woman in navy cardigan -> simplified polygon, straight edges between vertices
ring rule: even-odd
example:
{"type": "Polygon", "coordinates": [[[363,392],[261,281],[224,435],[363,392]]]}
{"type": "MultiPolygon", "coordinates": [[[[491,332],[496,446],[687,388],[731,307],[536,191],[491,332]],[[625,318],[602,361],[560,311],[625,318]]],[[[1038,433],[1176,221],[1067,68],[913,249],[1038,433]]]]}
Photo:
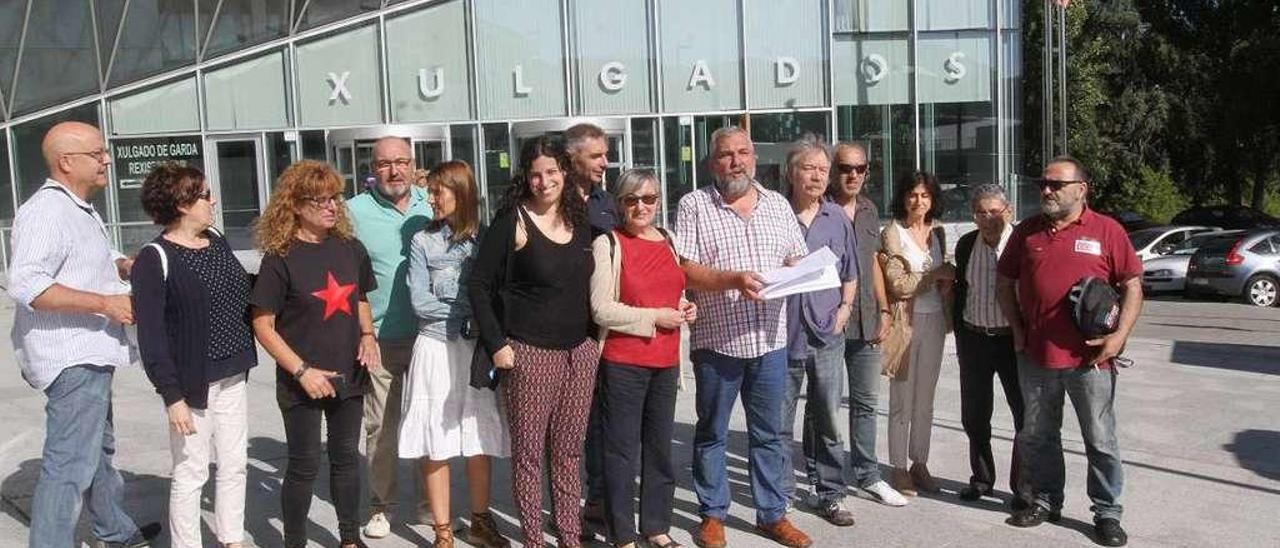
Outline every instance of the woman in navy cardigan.
{"type": "Polygon", "coordinates": [[[146,177],[141,192],[143,208],[156,224],[164,226],[163,232],[139,252],[131,273],[134,311],[142,360],[146,373],[167,407],[173,465],[169,507],[172,547],[202,547],[200,498],[213,454],[217,461],[214,532],[221,547],[242,547],[247,467],[247,373],[256,363],[256,350],[248,320],[250,279],[223,237],[212,229],[215,203],[203,174],[195,168],[172,164],[158,166],[146,177]]]}

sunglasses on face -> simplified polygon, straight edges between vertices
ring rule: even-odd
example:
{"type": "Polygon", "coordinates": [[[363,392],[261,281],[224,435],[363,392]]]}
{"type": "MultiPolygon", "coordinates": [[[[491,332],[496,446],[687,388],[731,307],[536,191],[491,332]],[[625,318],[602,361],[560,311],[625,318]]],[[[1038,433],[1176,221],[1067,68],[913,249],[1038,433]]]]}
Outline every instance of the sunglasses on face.
{"type": "Polygon", "coordinates": [[[655,194],[642,195],[644,196],[631,195],[625,196],[622,200],[625,207],[634,207],[641,202],[646,205],[655,205],[659,197],[655,194]]]}
{"type": "Polygon", "coordinates": [[[861,175],[867,171],[868,167],[867,163],[860,164],[840,163],[836,163],[837,172],[843,175],[847,175],[855,173],[861,175]]]}
{"type": "Polygon", "coordinates": [[[1083,183],[1086,181],[1080,180],[1053,180],[1042,178],[1034,179],[1035,185],[1042,190],[1048,188],[1055,192],[1059,191],[1069,185],[1077,183],[1083,183]]]}

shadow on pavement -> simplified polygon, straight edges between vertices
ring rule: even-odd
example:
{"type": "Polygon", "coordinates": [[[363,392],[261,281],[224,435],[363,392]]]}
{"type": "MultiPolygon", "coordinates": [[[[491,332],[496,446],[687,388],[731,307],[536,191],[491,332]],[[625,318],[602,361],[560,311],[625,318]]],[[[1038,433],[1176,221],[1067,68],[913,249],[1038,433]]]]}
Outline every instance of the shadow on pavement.
{"type": "Polygon", "coordinates": [[[1280,375],[1280,348],[1267,346],[1179,341],[1174,341],[1170,361],[1177,364],[1274,375],[1280,375]]]}
{"type": "Polygon", "coordinates": [[[1275,460],[1280,453],[1280,432],[1254,429],[1237,432],[1232,443],[1224,445],[1223,448],[1233,453],[1241,466],[1265,478],[1276,480],[1280,480],[1280,461],[1275,460]]]}
{"type": "MultiPolygon", "coordinates": [[[[155,522],[166,524],[168,477],[132,473],[125,470],[119,470],[125,485],[125,504],[127,513],[139,525],[155,522]],[[160,506],[142,503],[139,499],[147,496],[161,488],[166,495],[160,506]],[[148,512],[140,512],[138,508],[145,508],[148,512]]],[[[18,469],[0,482],[0,510],[16,521],[30,527],[32,503],[36,484],[40,474],[42,459],[28,459],[20,464],[18,469]]],[[[91,545],[94,540],[91,533],[92,521],[87,507],[82,507],[80,519],[77,525],[78,537],[91,545]]]]}

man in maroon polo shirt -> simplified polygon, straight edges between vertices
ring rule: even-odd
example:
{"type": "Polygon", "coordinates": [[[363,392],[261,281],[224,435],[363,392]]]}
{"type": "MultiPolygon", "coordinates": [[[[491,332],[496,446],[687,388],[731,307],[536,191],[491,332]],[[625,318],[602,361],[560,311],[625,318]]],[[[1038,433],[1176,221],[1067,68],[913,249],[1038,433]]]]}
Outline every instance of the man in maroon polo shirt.
{"type": "Polygon", "coordinates": [[[1087,168],[1071,157],[1058,157],[1048,163],[1039,182],[1042,214],[1023,221],[1015,229],[998,264],[998,296],[1001,308],[1011,325],[1018,358],[1018,372],[1025,405],[1024,424],[1020,435],[1035,501],[1031,507],[1014,515],[1008,523],[1024,528],[1060,519],[1064,496],[1065,474],[1060,434],[1064,396],[1071,397],[1084,439],[1089,469],[1087,492],[1093,503],[1096,542],[1105,546],[1124,546],[1128,537],[1120,525],[1123,476],[1115,428],[1114,394],[1116,377],[1111,360],[1121,352],[1142,308],[1141,264],[1123,228],[1115,220],[1090,210],[1085,202],[1091,180],[1087,168]],[[1117,331],[1106,337],[1087,341],[1074,322],[1068,291],[1082,278],[1091,276],[1107,280],[1121,292],[1122,310],[1117,331]]]}

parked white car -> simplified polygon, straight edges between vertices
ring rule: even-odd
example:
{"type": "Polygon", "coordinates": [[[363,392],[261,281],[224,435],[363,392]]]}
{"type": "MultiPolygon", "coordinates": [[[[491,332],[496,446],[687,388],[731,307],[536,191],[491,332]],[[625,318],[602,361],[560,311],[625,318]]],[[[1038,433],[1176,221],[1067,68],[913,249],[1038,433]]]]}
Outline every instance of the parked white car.
{"type": "Polygon", "coordinates": [[[1178,248],[1190,237],[1198,234],[1220,230],[1214,227],[1200,226],[1166,226],[1142,229],[1129,233],[1130,240],[1142,261],[1165,255],[1178,248]]]}

